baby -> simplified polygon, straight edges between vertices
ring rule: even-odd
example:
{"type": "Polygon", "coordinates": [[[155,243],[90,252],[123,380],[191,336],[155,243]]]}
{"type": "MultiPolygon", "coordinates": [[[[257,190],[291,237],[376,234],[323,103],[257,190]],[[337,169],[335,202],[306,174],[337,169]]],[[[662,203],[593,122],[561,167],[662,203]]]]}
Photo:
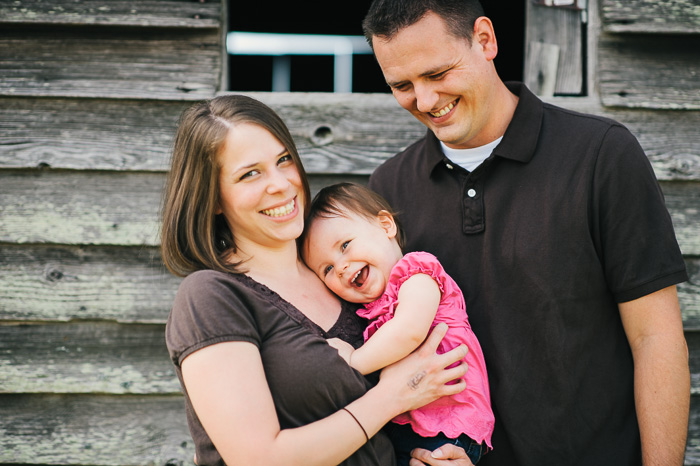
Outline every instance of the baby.
{"type": "Polygon", "coordinates": [[[468,323],[464,298],[457,284],[446,273],[435,257],[425,252],[402,253],[402,232],[391,208],[381,196],[362,186],[351,183],[341,183],[322,189],[315,197],[307,217],[304,233],[300,239],[305,262],[335,294],[349,302],[365,304],[356,312],[371,322],[364,332],[365,344],[356,350],[350,345],[338,339],[328,341],[349,364],[363,374],[369,374],[399,360],[414,351],[424,340],[434,326],[441,322],[447,323],[449,329],[437,352],[444,352],[464,343],[469,348],[465,360],[468,364],[467,388],[459,394],[441,399],[419,409],[399,415],[387,428],[395,448],[399,465],[408,465],[411,449],[418,448],[433,450],[448,442],[463,447],[474,464],[491,448],[491,439],[494,423],[485,364],[481,348],[468,323]]]}

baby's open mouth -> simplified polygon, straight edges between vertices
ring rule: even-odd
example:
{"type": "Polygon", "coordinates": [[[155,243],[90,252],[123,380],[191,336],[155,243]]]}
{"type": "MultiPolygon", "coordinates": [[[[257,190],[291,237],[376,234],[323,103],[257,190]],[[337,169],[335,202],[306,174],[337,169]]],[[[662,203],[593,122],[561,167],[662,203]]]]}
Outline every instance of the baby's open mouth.
{"type": "Polygon", "coordinates": [[[363,285],[367,277],[369,270],[368,266],[366,266],[357,272],[351,281],[351,283],[354,287],[359,288],[363,285]]]}

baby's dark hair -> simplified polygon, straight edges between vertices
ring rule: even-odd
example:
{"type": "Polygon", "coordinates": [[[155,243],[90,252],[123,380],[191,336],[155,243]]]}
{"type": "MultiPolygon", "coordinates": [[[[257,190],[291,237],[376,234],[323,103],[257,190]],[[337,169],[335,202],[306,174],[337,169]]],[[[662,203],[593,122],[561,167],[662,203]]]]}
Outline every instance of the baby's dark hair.
{"type": "Polygon", "coordinates": [[[299,238],[300,251],[306,239],[309,230],[315,219],[345,216],[345,210],[372,220],[382,213],[386,213],[392,216],[397,226],[396,240],[402,250],[405,242],[403,230],[397,218],[397,214],[383,197],[366,187],[355,183],[343,182],[322,188],[313,199],[305,220],[304,232],[299,238]]]}

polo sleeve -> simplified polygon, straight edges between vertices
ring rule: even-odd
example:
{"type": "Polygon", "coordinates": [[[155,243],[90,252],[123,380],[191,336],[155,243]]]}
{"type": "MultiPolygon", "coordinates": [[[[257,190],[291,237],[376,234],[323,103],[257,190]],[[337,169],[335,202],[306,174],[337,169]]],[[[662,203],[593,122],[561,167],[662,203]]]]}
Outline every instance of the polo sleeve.
{"type": "Polygon", "coordinates": [[[213,271],[199,271],[190,275],[183,280],[177,292],[166,326],[166,343],[173,363],[178,366],[186,356],[197,350],[210,345],[227,341],[243,341],[252,343],[259,347],[261,339],[249,300],[249,291],[236,281],[228,279],[225,274],[213,271]]]}
{"type": "Polygon", "coordinates": [[[633,300],[688,279],[681,252],[676,239],[670,215],[666,207],[663,195],[651,165],[635,137],[622,125],[612,125],[603,137],[595,169],[593,193],[593,235],[600,254],[608,285],[618,303],[633,300]]]}

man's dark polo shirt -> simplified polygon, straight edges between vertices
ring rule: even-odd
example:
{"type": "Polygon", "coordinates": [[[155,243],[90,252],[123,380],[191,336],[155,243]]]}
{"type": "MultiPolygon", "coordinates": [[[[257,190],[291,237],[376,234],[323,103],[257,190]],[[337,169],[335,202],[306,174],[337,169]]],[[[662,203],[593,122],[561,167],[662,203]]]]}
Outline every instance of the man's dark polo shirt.
{"type": "Polygon", "coordinates": [[[641,465],[640,443],[633,398],[633,369],[631,352],[622,327],[617,304],[640,297],[687,279],[686,270],[663,199],[651,166],[635,138],[621,125],[605,118],[580,114],[543,103],[521,84],[509,84],[509,89],[521,98],[504,138],[485,162],[470,173],[447,160],[432,132],[378,168],[370,179],[370,187],[384,195],[398,212],[408,238],[405,252],[424,250],[435,254],[464,291],[469,319],[485,353],[497,423],[493,439],[494,451],[486,455],[479,466],[556,465],[641,465]]]}

